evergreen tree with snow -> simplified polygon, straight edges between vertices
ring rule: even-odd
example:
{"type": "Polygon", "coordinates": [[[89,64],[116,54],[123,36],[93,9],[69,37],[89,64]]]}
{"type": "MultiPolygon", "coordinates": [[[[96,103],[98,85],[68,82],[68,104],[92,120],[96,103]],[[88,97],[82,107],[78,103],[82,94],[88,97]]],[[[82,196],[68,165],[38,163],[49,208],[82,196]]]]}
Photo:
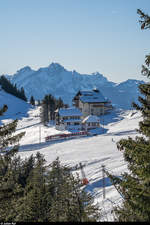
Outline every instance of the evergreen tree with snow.
{"type": "MultiPolygon", "coordinates": [[[[17,165],[19,162],[16,158],[16,154],[18,150],[19,139],[20,140],[24,134],[24,132],[18,134],[14,134],[15,130],[16,132],[17,121],[18,120],[14,120],[14,121],[8,124],[0,126],[0,221],[11,221],[13,216],[15,213],[15,202],[19,197],[21,192],[22,192],[21,188],[16,181],[18,175],[17,170],[17,165]]],[[[0,108],[0,115],[1,115],[5,112],[6,112],[8,107],[5,104],[1,110],[0,108]]]]}
{"type": "Polygon", "coordinates": [[[64,103],[62,99],[61,98],[60,96],[58,100],[56,100],[56,109],[59,109],[64,107],[64,103]]]}
{"type": "Polygon", "coordinates": [[[33,96],[31,96],[30,100],[30,104],[34,106],[35,106],[35,100],[33,96]]]}
{"type": "Polygon", "coordinates": [[[17,206],[16,210],[18,214],[14,220],[20,222],[85,222],[96,221],[100,216],[99,210],[97,206],[93,205],[93,197],[81,189],[81,182],[79,178],[75,178],[71,173],[71,168],[66,167],[61,165],[58,158],[49,165],[49,171],[44,164],[45,161],[42,155],[38,153],[36,156],[36,162],[33,169],[30,174],[28,180],[27,184],[24,191],[24,196],[20,200],[17,206]]]}
{"type": "Polygon", "coordinates": [[[27,101],[27,99],[25,95],[25,92],[23,87],[22,86],[20,92],[19,97],[25,101],[27,101]]]}
{"type": "Polygon", "coordinates": [[[48,192],[51,193],[51,204],[50,209],[48,213],[48,221],[55,222],[96,222],[99,218],[100,220],[100,214],[99,209],[96,204],[95,206],[93,203],[93,197],[89,194],[83,190],[82,184],[78,176],[76,178],[72,175],[71,170],[71,168],[66,166],[61,166],[60,162],[58,157],[50,166],[51,169],[47,175],[47,184],[48,192]]]}
{"type": "MultiPolygon", "coordinates": [[[[119,150],[123,151],[124,158],[128,165],[129,173],[122,174],[122,178],[120,179],[110,174],[108,174],[112,180],[117,189],[123,197],[123,201],[122,206],[118,206],[115,210],[116,220],[120,222],[126,222],[130,221],[135,222],[146,222],[150,221],[150,83],[146,83],[139,86],[140,91],[143,96],[138,98],[141,104],[140,106],[134,103],[133,102],[133,106],[138,110],[140,110],[143,116],[143,121],[140,122],[138,131],[143,136],[136,136],[135,140],[130,137],[127,139],[122,139],[116,144],[119,150]]],[[[138,9],[137,12],[140,16],[141,29],[150,29],[150,16],[138,9]]],[[[142,74],[150,78],[150,55],[145,56],[145,65],[142,66],[142,74]]]]}
{"type": "Polygon", "coordinates": [[[2,116],[4,112],[6,112],[8,108],[8,107],[9,106],[5,105],[1,108],[0,109],[0,116],[2,116]]]}
{"type": "Polygon", "coordinates": [[[2,177],[2,181],[0,181],[0,221],[7,222],[78,222],[95,222],[100,219],[100,215],[99,208],[93,204],[93,198],[91,195],[84,191],[80,180],[78,177],[76,179],[71,172],[71,168],[66,167],[61,165],[58,158],[49,165],[46,166],[44,156],[37,152],[36,156],[31,155],[28,159],[23,160],[19,157],[14,157],[10,158],[9,165],[9,175],[5,178],[2,177]]]}
{"type": "Polygon", "coordinates": [[[49,117],[48,104],[44,101],[42,101],[40,111],[40,119],[42,124],[45,125],[49,122],[49,117]]]}
{"type": "MultiPolygon", "coordinates": [[[[17,213],[16,218],[15,216],[14,221],[19,222],[44,222],[48,221],[45,214],[46,214],[47,200],[46,201],[47,195],[45,176],[46,167],[45,164],[45,160],[43,156],[38,152],[35,157],[31,156],[26,162],[26,164],[22,164],[22,166],[27,172],[27,168],[28,168],[28,172],[26,175],[24,190],[24,193],[20,198],[16,205],[16,209],[17,213]],[[29,167],[26,166],[28,165],[29,167]]],[[[51,204],[49,201],[49,205],[51,204]]]]}
{"type": "Polygon", "coordinates": [[[2,87],[6,92],[11,94],[25,101],[27,101],[27,99],[25,95],[24,89],[22,86],[21,90],[17,89],[16,84],[14,85],[4,76],[0,76],[0,84],[2,87]]]}
{"type": "Polygon", "coordinates": [[[42,100],[41,109],[41,121],[44,125],[51,120],[55,120],[55,110],[58,108],[64,107],[64,104],[62,99],[61,98],[57,99],[53,96],[50,93],[49,95],[45,95],[44,99],[42,100]]]}
{"type": "MultiPolygon", "coordinates": [[[[14,120],[14,121],[5,125],[0,126],[0,152],[5,152],[5,151],[9,146],[13,146],[15,144],[17,145],[19,144],[19,140],[21,139],[24,134],[24,132],[23,132],[19,134],[13,135],[13,134],[16,130],[17,125],[18,121],[19,120],[14,120]]],[[[0,115],[1,115],[5,112],[6,112],[8,108],[7,105],[4,105],[2,109],[0,109],[0,115]]],[[[13,151],[13,147],[9,150],[9,152],[13,151]]],[[[16,146],[15,147],[16,149],[16,146]]]]}

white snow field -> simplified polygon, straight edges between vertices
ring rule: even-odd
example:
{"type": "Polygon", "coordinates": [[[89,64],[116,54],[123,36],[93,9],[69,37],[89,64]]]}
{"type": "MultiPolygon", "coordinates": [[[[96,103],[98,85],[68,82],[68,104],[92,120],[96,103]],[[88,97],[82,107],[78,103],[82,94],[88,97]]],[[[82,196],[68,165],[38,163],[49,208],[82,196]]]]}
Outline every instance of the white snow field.
{"type": "MultiPolygon", "coordinates": [[[[27,132],[20,142],[19,155],[23,158],[28,157],[32,154],[39,152],[44,155],[48,164],[55,160],[58,156],[62,164],[73,166],[79,165],[81,162],[84,166],[84,171],[89,182],[84,188],[94,196],[94,203],[98,203],[100,209],[102,214],[100,221],[114,221],[114,216],[111,212],[114,206],[121,203],[122,198],[110,181],[106,175],[105,178],[105,189],[103,187],[102,165],[105,165],[105,167],[108,171],[117,176],[121,176],[121,173],[127,171],[127,165],[123,158],[123,153],[119,151],[116,146],[116,142],[122,138],[126,138],[129,136],[133,138],[137,135],[139,135],[136,131],[139,122],[142,118],[140,113],[135,111],[115,110],[112,113],[100,118],[101,127],[98,131],[99,135],[78,138],[74,139],[49,142],[45,142],[45,138],[46,136],[64,132],[56,130],[54,126],[45,127],[40,124],[40,112],[39,107],[31,107],[31,105],[8,94],[0,90],[0,107],[4,104],[8,104],[8,111],[5,116],[0,117],[0,123],[6,123],[17,117],[19,119],[16,134],[23,131],[27,132]],[[105,198],[103,194],[105,190],[105,198]]],[[[74,175],[79,174],[82,179],[80,170],[73,170],[74,175]]]]}
{"type": "Polygon", "coordinates": [[[30,108],[32,108],[31,105],[20,99],[8,93],[1,89],[1,86],[0,89],[0,109],[5,103],[8,107],[8,108],[7,112],[4,115],[0,117],[0,125],[3,121],[4,118],[5,122],[7,118],[9,120],[16,119],[20,119],[24,116],[25,116],[29,115],[27,114],[30,108]]]}
{"type": "MultiPolygon", "coordinates": [[[[20,142],[19,155],[23,158],[28,157],[32,154],[39,152],[44,155],[48,165],[50,163],[58,157],[62,164],[73,166],[79,165],[81,162],[84,166],[84,171],[89,182],[85,189],[91,193],[94,197],[94,203],[98,203],[102,214],[100,221],[114,221],[114,216],[111,212],[114,206],[121,203],[122,198],[110,181],[106,175],[105,178],[105,190],[103,187],[102,165],[105,165],[105,167],[108,171],[117,176],[121,176],[121,173],[127,171],[127,165],[123,158],[123,153],[119,151],[116,146],[116,142],[122,138],[126,138],[129,136],[133,138],[137,135],[139,135],[136,130],[139,122],[142,118],[140,113],[135,111],[115,111],[108,115],[106,115],[100,119],[102,125],[104,122],[104,128],[101,124],[100,134],[95,136],[83,137],[74,139],[57,141],[49,142],[45,142],[45,137],[52,134],[62,133],[63,131],[56,130],[54,126],[45,127],[38,122],[40,122],[39,113],[39,108],[35,106],[34,110],[32,107],[28,112],[28,117],[24,117],[18,122],[17,133],[23,131],[27,132],[20,142]],[[106,195],[104,197],[104,190],[106,195]]],[[[81,176],[81,170],[73,170],[74,176],[77,172],[81,176]]]]}

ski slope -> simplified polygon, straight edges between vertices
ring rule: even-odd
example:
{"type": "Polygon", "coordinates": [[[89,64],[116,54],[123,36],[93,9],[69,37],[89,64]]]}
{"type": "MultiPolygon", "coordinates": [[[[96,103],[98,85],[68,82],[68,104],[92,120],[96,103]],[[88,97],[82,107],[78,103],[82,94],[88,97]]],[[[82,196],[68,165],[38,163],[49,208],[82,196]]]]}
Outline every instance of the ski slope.
{"type": "Polygon", "coordinates": [[[6,123],[6,119],[8,120],[21,119],[23,117],[28,116],[28,112],[32,106],[26,102],[21,99],[18,98],[14,96],[13,95],[6,92],[0,87],[0,108],[2,108],[5,103],[8,107],[8,110],[0,118],[0,126],[4,119],[6,123]]]}
{"type": "MultiPolygon", "coordinates": [[[[27,132],[20,142],[20,149],[18,154],[23,158],[29,157],[32,154],[39,152],[44,155],[48,165],[50,163],[58,157],[62,164],[69,165],[73,167],[80,163],[85,164],[84,171],[89,182],[89,184],[84,188],[94,196],[94,203],[97,203],[101,209],[102,217],[99,221],[114,221],[114,216],[111,212],[114,206],[121,203],[122,199],[120,195],[111,183],[107,176],[105,179],[105,199],[103,194],[104,192],[103,186],[102,165],[104,165],[108,171],[117,176],[121,176],[121,173],[127,171],[127,165],[123,158],[123,153],[119,151],[116,146],[116,142],[122,138],[126,138],[129,136],[133,138],[137,135],[139,135],[136,131],[139,122],[142,118],[140,113],[135,111],[116,111],[101,118],[101,124],[105,123],[103,128],[101,125],[100,134],[96,136],[84,137],[76,139],[64,140],[66,141],[45,142],[45,137],[48,135],[61,133],[61,131],[56,130],[54,126],[45,127],[40,124],[39,112],[39,108],[35,107],[28,111],[28,116],[19,120],[16,134],[23,131],[27,132]]],[[[75,176],[77,172],[81,176],[81,170],[73,170],[75,176]]],[[[2,122],[8,122],[6,120],[2,122]]]]}

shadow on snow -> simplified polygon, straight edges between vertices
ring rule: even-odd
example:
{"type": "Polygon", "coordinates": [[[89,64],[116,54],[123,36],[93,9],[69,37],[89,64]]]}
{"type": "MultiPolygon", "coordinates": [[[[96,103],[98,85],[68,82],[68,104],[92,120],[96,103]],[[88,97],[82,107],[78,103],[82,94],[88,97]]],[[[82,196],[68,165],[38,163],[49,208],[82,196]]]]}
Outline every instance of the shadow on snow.
{"type": "MultiPolygon", "coordinates": [[[[99,180],[92,183],[87,184],[85,188],[84,189],[85,191],[90,192],[93,194],[94,194],[94,189],[97,188],[103,188],[104,186],[107,187],[114,185],[113,184],[110,179],[109,177],[105,177],[103,182],[103,178],[102,178],[99,180]]],[[[121,179],[121,176],[115,176],[117,177],[121,179]]]]}

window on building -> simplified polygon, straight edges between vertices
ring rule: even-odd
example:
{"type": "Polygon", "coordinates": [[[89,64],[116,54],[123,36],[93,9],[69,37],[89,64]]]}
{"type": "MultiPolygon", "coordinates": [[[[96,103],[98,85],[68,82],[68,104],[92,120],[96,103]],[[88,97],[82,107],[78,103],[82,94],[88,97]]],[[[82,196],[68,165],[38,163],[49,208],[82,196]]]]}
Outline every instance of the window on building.
{"type": "Polygon", "coordinates": [[[75,122],[74,125],[79,125],[79,123],[77,122],[75,122]]]}
{"type": "Polygon", "coordinates": [[[68,119],[68,116],[64,116],[63,119],[66,120],[68,119]]]}

